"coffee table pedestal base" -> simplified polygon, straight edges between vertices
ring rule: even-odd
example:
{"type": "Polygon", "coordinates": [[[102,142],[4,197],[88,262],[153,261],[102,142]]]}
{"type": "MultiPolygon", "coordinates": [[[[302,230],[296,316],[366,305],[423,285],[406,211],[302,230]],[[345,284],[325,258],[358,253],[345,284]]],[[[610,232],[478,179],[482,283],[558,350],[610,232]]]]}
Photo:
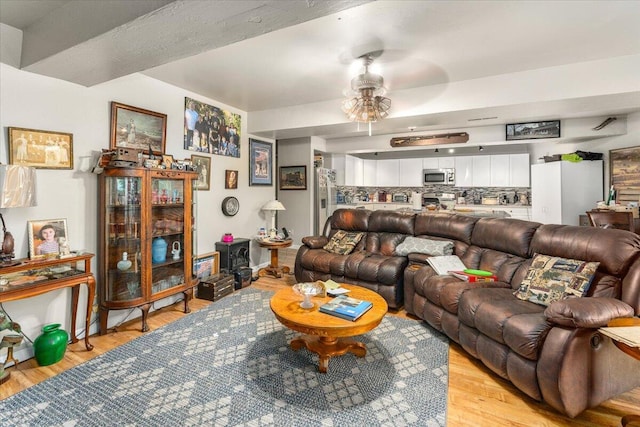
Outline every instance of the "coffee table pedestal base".
{"type": "Polygon", "coordinates": [[[328,362],[331,357],[340,356],[349,352],[358,357],[364,357],[366,354],[366,347],[364,343],[345,338],[336,338],[321,336],[313,336],[306,335],[293,339],[290,344],[291,349],[296,351],[304,347],[310,351],[319,355],[319,364],[318,368],[320,373],[326,373],[328,369],[328,362]]]}

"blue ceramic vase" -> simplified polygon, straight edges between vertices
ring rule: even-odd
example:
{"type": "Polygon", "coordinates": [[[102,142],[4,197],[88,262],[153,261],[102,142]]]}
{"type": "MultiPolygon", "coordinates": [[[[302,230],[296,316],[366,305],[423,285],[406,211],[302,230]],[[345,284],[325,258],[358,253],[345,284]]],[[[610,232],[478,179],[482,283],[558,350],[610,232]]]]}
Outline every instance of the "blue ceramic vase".
{"type": "Polygon", "coordinates": [[[152,247],[152,263],[161,263],[166,261],[167,252],[168,244],[163,238],[158,237],[153,240],[152,247]]]}

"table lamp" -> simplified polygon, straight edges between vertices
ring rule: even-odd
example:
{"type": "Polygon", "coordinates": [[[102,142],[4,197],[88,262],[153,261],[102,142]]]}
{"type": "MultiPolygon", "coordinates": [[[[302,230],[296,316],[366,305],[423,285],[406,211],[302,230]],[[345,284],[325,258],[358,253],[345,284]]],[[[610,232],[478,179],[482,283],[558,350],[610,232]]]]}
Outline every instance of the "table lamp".
{"type": "MultiPolygon", "coordinates": [[[[30,167],[14,165],[0,165],[0,208],[9,208],[30,207],[36,205],[36,173],[34,168],[30,167]]],[[[14,239],[11,233],[7,231],[3,216],[0,212],[0,219],[2,223],[3,232],[2,251],[0,254],[0,260],[3,265],[10,265],[14,255],[14,239]]]]}
{"type": "Polygon", "coordinates": [[[269,230],[268,234],[270,238],[276,237],[277,231],[275,221],[276,211],[286,210],[282,203],[277,200],[272,200],[265,204],[261,209],[264,211],[271,211],[272,219],[271,223],[271,227],[269,230]]]}

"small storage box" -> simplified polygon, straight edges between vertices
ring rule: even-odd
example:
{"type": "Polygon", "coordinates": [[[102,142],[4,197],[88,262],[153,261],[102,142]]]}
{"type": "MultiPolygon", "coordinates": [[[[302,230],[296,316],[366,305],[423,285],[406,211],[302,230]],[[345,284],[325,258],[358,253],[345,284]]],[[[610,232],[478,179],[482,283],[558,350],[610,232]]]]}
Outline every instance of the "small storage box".
{"type": "Polygon", "coordinates": [[[235,289],[238,290],[245,287],[249,286],[251,284],[252,276],[252,269],[249,267],[240,267],[238,271],[234,273],[235,279],[235,289]]]}
{"type": "Polygon", "coordinates": [[[202,279],[198,285],[197,296],[198,298],[212,301],[216,301],[225,296],[233,293],[235,281],[233,274],[227,274],[219,273],[202,279]]]}

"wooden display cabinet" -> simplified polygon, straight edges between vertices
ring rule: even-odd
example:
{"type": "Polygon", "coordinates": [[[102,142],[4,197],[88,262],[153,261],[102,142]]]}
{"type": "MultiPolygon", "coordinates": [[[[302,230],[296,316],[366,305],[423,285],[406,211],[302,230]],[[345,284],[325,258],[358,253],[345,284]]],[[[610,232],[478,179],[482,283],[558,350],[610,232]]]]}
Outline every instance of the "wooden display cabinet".
{"type": "Polygon", "coordinates": [[[192,257],[194,222],[193,182],[198,176],[197,172],[171,170],[136,168],[106,168],[99,178],[100,196],[100,290],[100,334],[107,333],[108,311],[139,307],[142,311],[142,332],[148,331],[147,316],[153,302],[181,292],[184,294],[184,313],[190,312],[189,300],[193,298],[193,289],[198,283],[192,276],[192,257]]]}

